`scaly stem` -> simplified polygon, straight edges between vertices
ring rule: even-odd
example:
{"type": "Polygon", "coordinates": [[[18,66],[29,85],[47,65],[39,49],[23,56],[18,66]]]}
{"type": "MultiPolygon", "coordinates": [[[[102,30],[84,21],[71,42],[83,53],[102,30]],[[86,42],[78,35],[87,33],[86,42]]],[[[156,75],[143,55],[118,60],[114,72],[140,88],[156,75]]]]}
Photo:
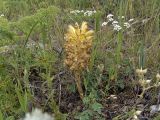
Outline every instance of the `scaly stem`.
{"type": "Polygon", "coordinates": [[[78,91],[80,95],[80,98],[83,99],[84,95],[83,96],[83,91],[81,83],[80,74],[79,72],[75,72],[75,80],[78,91]]]}

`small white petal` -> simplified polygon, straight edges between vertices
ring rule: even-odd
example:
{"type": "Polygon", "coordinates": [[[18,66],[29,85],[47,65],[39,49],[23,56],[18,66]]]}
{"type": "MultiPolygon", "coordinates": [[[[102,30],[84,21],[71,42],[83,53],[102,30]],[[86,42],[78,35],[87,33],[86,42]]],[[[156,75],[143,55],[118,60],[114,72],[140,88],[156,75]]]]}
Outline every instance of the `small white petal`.
{"type": "Polygon", "coordinates": [[[109,22],[115,20],[112,18],[108,18],[108,20],[109,22]]]}
{"type": "Polygon", "coordinates": [[[130,28],[132,26],[127,22],[125,22],[124,25],[126,28],[130,28]]]}
{"type": "Polygon", "coordinates": [[[134,120],[138,120],[138,119],[137,115],[135,115],[133,116],[134,120]]]}
{"type": "Polygon", "coordinates": [[[118,24],[118,21],[113,21],[112,24],[118,24]]]}
{"type": "Polygon", "coordinates": [[[128,21],[131,22],[135,20],[133,18],[128,21]]]}
{"type": "Polygon", "coordinates": [[[104,22],[103,21],[102,26],[106,26],[108,23],[109,22],[104,22]]]}
{"type": "Polygon", "coordinates": [[[115,15],[109,14],[108,13],[107,18],[110,18],[114,16],[115,15]]]}
{"type": "Polygon", "coordinates": [[[117,99],[117,96],[115,95],[110,95],[110,98],[115,99],[117,99]]]}
{"type": "Polygon", "coordinates": [[[116,24],[112,26],[115,27],[113,29],[117,31],[119,31],[123,28],[122,27],[116,24]]]}
{"type": "Polygon", "coordinates": [[[136,111],[136,115],[140,115],[142,112],[143,111],[138,111],[140,110],[136,111]]]}
{"type": "Polygon", "coordinates": [[[150,80],[146,80],[146,84],[147,82],[148,84],[152,81],[150,80]]]}

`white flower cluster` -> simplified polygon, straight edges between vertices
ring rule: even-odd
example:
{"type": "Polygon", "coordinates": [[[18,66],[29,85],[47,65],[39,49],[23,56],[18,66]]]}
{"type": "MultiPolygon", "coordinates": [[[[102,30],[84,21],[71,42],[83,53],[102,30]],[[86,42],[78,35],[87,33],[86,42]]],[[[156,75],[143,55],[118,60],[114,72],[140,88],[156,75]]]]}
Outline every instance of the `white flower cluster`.
{"type": "MultiPolygon", "coordinates": [[[[115,15],[109,14],[107,16],[107,23],[106,21],[102,23],[102,27],[107,25],[108,23],[112,23],[113,29],[113,30],[117,31],[121,31],[120,30],[124,27],[127,28],[127,29],[131,27],[131,24],[130,23],[135,20],[133,19],[128,20],[128,22],[124,22],[123,25],[123,27],[122,26],[120,26],[118,21],[114,20],[113,17],[115,15]]],[[[124,16],[120,16],[122,17],[118,16],[118,19],[122,18],[122,19],[126,18],[124,16]]]]}
{"type": "Polygon", "coordinates": [[[125,21],[124,25],[126,28],[130,28],[131,27],[130,23],[126,22],[125,21]]]}
{"type": "Polygon", "coordinates": [[[50,116],[50,115],[46,113],[42,113],[42,111],[38,109],[36,109],[31,113],[27,113],[24,119],[22,120],[54,120],[54,118],[50,116]]]}
{"type": "Polygon", "coordinates": [[[113,30],[118,31],[119,31],[123,28],[119,25],[118,26],[118,21],[114,21],[112,22],[113,28],[113,30]]]}
{"type": "Polygon", "coordinates": [[[83,14],[85,16],[91,16],[96,13],[96,10],[91,11],[89,10],[86,11],[82,10],[72,10],[74,11],[70,11],[70,13],[76,15],[83,14]]]}
{"type": "Polygon", "coordinates": [[[112,14],[108,14],[107,16],[108,22],[115,20],[112,18],[114,16],[112,14]]]}

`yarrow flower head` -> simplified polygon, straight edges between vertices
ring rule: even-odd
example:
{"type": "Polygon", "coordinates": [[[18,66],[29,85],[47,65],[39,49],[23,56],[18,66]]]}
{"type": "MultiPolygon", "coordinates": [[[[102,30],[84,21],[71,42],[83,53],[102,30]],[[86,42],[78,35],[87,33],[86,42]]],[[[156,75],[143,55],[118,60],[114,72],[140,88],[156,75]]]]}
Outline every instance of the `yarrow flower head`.
{"type": "Polygon", "coordinates": [[[130,28],[132,26],[127,22],[125,22],[124,25],[126,28],[130,28]]]}
{"type": "Polygon", "coordinates": [[[127,29],[131,27],[130,21],[131,22],[135,19],[131,19],[127,22],[124,22],[124,20],[125,16],[118,16],[118,20],[120,19],[124,19],[120,22],[122,24],[119,24],[119,21],[115,20],[113,17],[115,16],[111,14],[108,14],[107,17],[107,21],[104,22],[100,25],[103,27],[107,25],[108,23],[112,23],[113,29],[113,30],[118,31],[119,31],[126,28],[127,29]],[[120,25],[123,24],[123,26],[120,25]]]}
{"type": "Polygon", "coordinates": [[[71,14],[77,15],[84,12],[83,10],[72,10],[74,11],[70,11],[70,15],[71,14]]]}
{"type": "Polygon", "coordinates": [[[87,11],[81,10],[72,10],[74,11],[70,11],[70,13],[76,15],[83,14],[85,16],[91,16],[95,14],[96,12],[96,10],[91,11],[93,10],[85,10],[87,11]]]}
{"type": "Polygon", "coordinates": [[[108,13],[107,18],[111,18],[115,15],[112,14],[109,14],[108,13]]]}
{"type": "Polygon", "coordinates": [[[52,117],[48,114],[47,113],[43,113],[41,110],[37,109],[36,109],[31,113],[27,113],[24,119],[22,120],[54,120],[54,117],[52,117]]]}
{"type": "Polygon", "coordinates": [[[133,18],[129,20],[129,22],[133,22],[135,20],[133,18]]]}
{"type": "Polygon", "coordinates": [[[102,25],[102,27],[107,25],[109,23],[107,22],[103,22],[102,25]]]}
{"type": "Polygon", "coordinates": [[[84,16],[91,16],[96,13],[95,9],[94,11],[88,11],[84,12],[84,16]]]}
{"type": "Polygon", "coordinates": [[[116,24],[112,26],[115,27],[113,29],[117,31],[119,31],[123,28],[119,25],[116,24]]]}
{"type": "Polygon", "coordinates": [[[118,21],[114,21],[113,20],[112,25],[114,25],[118,24],[118,21]]]}

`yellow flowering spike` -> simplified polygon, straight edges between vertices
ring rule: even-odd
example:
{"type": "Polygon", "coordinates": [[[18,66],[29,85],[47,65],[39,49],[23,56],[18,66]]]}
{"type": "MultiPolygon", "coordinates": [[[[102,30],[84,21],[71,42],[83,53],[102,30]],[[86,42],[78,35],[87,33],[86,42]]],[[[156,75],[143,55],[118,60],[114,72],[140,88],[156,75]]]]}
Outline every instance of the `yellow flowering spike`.
{"type": "Polygon", "coordinates": [[[74,28],[72,25],[69,25],[67,34],[65,36],[66,40],[69,41],[78,41],[76,42],[81,41],[87,40],[86,39],[86,37],[91,36],[92,36],[94,32],[92,31],[94,30],[88,30],[88,27],[86,22],[83,22],[80,29],[79,25],[76,23],[74,28]]]}
{"type": "Polygon", "coordinates": [[[87,22],[83,22],[81,27],[81,31],[82,35],[84,32],[85,34],[88,28],[87,23],[87,22]]]}
{"type": "Polygon", "coordinates": [[[91,30],[85,33],[86,37],[89,36],[91,36],[94,32],[95,31],[91,30]]]}
{"type": "Polygon", "coordinates": [[[84,68],[79,66],[83,66],[82,64],[88,65],[87,64],[88,62],[90,57],[88,57],[89,55],[88,54],[90,50],[91,50],[92,44],[93,35],[94,31],[92,30],[88,30],[87,22],[83,22],[80,28],[76,22],[75,26],[74,28],[71,24],[70,26],[69,24],[68,31],[65,35],[66,41],[64,48],[65,46],[66,55],[65,64],[66,65],[70,68],[74,69],[74,71],[80,71],[84,68]],[[82,58],[84,62],[80,62],[82,58]],[[82,55],[86,54],[88,55],[86,55],[84,56],[82,55]],[[79,61],[77,61],[78,59],[79,61]]]}
{"type": "Polygon", "coordinates": [[[82,22],[82,24],[80,27],[77,22],[75,25],[75,26],[70,25],[68,26],[68,30],[66,34],[65,35],[66,42],[64,46],[66,54],[65,61],[64,59],[64,64],[69,67],[70,70],[74,73],[76,85],[81,98],[83,98],[83,90],[81,86],[81,82],[80,77],[82,71],[87,67],[90,60],[92,44],[92,42],[94,31],[92,30],[88,30],[88,27],[87,22],[82,22]]]}
{"type": "Polygon", "coordinates": [[[73,26],[69,25],[68,29],[68,33],[75,35],[73,34],[75,34],[75,30],[73,26]]]}

